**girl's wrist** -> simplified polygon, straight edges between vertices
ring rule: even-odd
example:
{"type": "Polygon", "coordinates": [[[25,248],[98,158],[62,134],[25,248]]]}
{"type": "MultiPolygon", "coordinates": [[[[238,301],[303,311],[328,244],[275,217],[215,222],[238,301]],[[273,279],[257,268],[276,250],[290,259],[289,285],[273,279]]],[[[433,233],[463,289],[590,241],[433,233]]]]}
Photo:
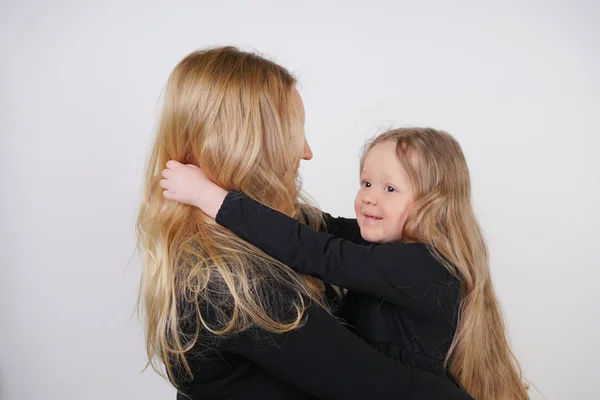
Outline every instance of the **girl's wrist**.
{"type": "Polygon", "coordinates": [[[209,191],[203,193],[201,197],[198,198],[196,205],[199,208],[212,218],[216,218],[216,216],[224,201],[228,193],[226,190],[215,184],[213,184],[209,191]]]}

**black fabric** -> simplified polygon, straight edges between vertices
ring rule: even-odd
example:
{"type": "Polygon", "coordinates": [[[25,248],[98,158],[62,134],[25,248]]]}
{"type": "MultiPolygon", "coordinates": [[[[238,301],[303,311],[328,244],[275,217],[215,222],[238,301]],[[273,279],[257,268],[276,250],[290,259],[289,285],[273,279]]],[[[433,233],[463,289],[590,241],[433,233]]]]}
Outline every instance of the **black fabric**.
{"type": "MultiPolygon", "coordinates": [[[[445,287],[440,297],[435,315],[428,315],[419,318],[403,307],[396,307],[375,297],[356,292],[349,292],[344,299],[340,315],[349,325],[353,332],[384,354],[395,359],[427,370],[449,379],[458,384],[458,380],[444,367],[443,362],[451,344],[456,329],[460,296],[460,287],[458,281],[447,273],[446,281],[438,283],[445,287]]],[[[373,244],[363,239],[356,219],[336,217],[323,213],[328,233],[340,239],[348,240],[360,245],[370,245],[373,244]]],[[[424,256],[436,262],[424,245],[426,252],[424,256]]],[[[401,263],[402,257],[392,262],[401,263]]]]}
{"type": "Polygon", "coordinates": [[[284,334],[269,335],[246,332],[221,341],[215,341],[213,346],[206,346],[206,338],[202,338],[199,345],[192,351],[191,364],[194,380],[181,388],[177,400],[190,399],[383,399],[471,399],[451,383],[433,374],[393,360],[378,353],[353,334],[324,310],[311,305],[306,311],[305,322],[301,328],[284,334]]]}
{"type": "Polygon", "coordinates": [[[217,222],[272,256],[299,272],[318,277],[326,282],[349,289],[340,313],[354,332],[373,347],[398,362],[424,369],[456,383],[456,379],[444,368],[443,363],[456,329],[460,296],[459,283],[431,254],[426,246],[418,243],[410,244],[400,242],[377,245],[363,241],[356,220],[332,217],[324,214],[329,234],[317,232],[293,219],[252,200],[241,193],[229,192],[216,218],[217,222]]]}

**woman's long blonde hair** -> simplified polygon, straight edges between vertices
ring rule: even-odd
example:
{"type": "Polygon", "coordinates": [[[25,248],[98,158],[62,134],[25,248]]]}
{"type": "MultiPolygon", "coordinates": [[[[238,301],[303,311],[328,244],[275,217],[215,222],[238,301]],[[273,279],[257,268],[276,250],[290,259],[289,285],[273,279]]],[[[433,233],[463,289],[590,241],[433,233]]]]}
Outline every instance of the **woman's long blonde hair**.
{"type": "Polygon", "coordinates": [[[200,166],[210,179],[226,189],[240,191],[273,208],[317,227],[323,223],[315,208],[302,205],[299,200],[298,168],[304,147],[303,120],[292,99],[295,80],[286,69],[256,54],[240,51],[233,47],[221,47],[191,53],[176,66],[168,79],[159,125],[147,166],[143,196],[136,227],[139,247],[143,260],[139,305],[146,319],[146,339],[149,362],[159,373],[161,360],[165,365],[169,379],[176,384],[192,377],[188,354],[202,336],[223,337],[255,327],[264,331],[277,333],[289,331],[299,326],[309,300],[322,304],[322,283],[312,278],[299,275],[217,224],[200,210],[164,199],[159,185],[160,173],[169,159],[200,166]]]}
{"type": "Polygon", "coordinates": [[[528,399],[527,386],[522,379],[520,368],[508,344],[501,310],[492,285],[486,244],[472,208],[470,178],[465,158],[458,142],[448,133],[429,128],[401,128],[385,132],[367,144],[361,162],[362,171],[366,154],[376,144],[389,141],[396,142],[399,158],[410,177],[415,193],[415,203],[408,216],[403,231],[403,240],[410,242],[421,242],[429,245],[433,253],[460,283],[462,297],[457,330],[445,362],[467,391],[476,399],[489,400],[528,399]]]}

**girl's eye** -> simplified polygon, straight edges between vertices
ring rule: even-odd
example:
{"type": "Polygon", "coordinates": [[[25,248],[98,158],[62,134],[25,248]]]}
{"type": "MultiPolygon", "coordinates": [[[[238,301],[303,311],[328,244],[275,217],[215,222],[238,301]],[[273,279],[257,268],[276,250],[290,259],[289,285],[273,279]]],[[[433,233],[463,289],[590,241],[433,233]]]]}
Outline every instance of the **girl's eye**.
{"type": "Polygon", "coordinates": [[[394,188],[390,186],[386,186],[385,189],[385,191],[390,192],[394,192],[396,191],[395,188],[394,188]]]}
{"type": "Polygon", "coordinates": [[[367,181],[363,181],[362,186],[367,187],[367,188],[371,187],[371,183],[367,181]]]}

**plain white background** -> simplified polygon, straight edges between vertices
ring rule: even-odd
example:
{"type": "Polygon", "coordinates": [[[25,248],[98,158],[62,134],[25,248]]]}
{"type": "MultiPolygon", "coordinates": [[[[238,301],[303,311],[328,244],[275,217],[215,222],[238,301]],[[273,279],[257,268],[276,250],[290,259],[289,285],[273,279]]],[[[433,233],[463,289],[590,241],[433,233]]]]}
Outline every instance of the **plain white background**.
{"type": "Polygon", "coordinates": [[[27,1],[5,0],[0,3],[0,162],[2,180],[0,202],[0,396],[2,400],[174,399],[171,386],[151,370],[144,372],[145,350],[141,326],[133,313],[140,270],[133,232],[144,162],[156,118],[160,95],[172,67],[189,52],[209,45],[232,44],[267,55],[297,74],[307,113],[306,132],[316,157],[302,166],[305,190],[328,212],[351,217],[353,198],[358,185],[358,154],[364,140],[389,126],[428,125],[449,131],[462,143],[472,174],[475,206],[489,244],[496,289],[505,311],[511,340],[526,376],[542,391],[533,398],[564,399],[592,399],[600,396],[600,375],[598,371],[600,324],[599,198],[600,34],[598,1],[432,1],[304,2],[266,1],[27,1]]]}

